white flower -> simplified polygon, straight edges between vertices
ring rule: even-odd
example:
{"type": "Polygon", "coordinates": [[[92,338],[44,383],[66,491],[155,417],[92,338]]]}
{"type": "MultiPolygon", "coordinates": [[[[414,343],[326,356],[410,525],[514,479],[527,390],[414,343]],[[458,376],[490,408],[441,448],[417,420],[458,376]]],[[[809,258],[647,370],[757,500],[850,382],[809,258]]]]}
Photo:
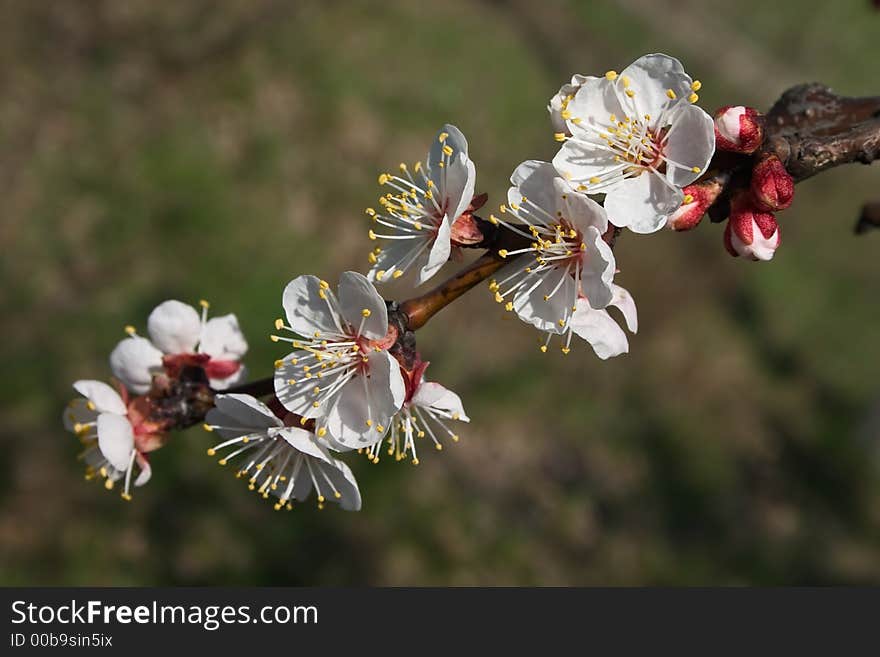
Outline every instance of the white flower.
{"type": "Polygon", "coordinates": [[[219,433],[226,440],[208,450],[208,455],[213,456],[220,450],[231,449],[218,462],[224,466],[232,459],[238,459],[239,467],[237,477],[248,477],[249,488],[258,492],[266,499],[271,494],[278,498],[275,509],[292,509],[291,500],[305,501],[314,487],[320,509],[326,500],[338,502],[341,508],[351,511],[361,510],[361,499],[359,490],[353,475],[347,465],[331,456],[326,447],[310,432],[290,424],[298,419],[287,413],[288,423],[278,417],[264,404],[251,396],[239,394],[220,394],[215,397],[215,407],[207,413],[205,429],[219,433]]]}
{"type": "Polygon", "coordinates": [[[419,268],[419,284],[426,282],[448,261],[454,245],[451,236],[453,223],[469,210],[473,198],[476,175],[475,166],[469,158],[467,141],[459,129],[447,123],[439,132],[431,147],[425,167],[416,162],[412,173],[404,163],[400,165],[400,175],[385,172],[379,176],[379,185],[386,185],[394,190],[379,198],[380,212],[368,207],[366,212],[378,226],[369,232],[370,240],[380,240],[388,245],[375,248],[368,257],[372,266],[368,275],[371,280],[381,282],[400,277],[411,268],[419,268]]]}
{"type": "Polygon", "coordinates": [[[114,375],[136,394],[145,394],[150,388],[153,375],[162,371],[164,366],[171,369],[195,355],[195,361],[204,368],[212,387],[220,391],[236,384],[244,378],[245,370],[240,361],[249,347],[239,327],[236,316],[232,314],[207,319],[208,302],[201,301],[201,315],[191,306],[176,300],[168,300],[156,307],[148,317],[147,327],[150,340],[139,336],[132,326],[125,327],[130,336],[122,340],[111,353],[110,362],[114,375]]]}
{"type": "Polygon", "coordinates": [[[73,388],[84,397],[70,401],[63,414],[64,427],[75,433],[86,448],[79,456],[87,465],[86,478],[91,479],[97,474],[105,478],[105,486],[109,491],[119,479],[125,478],[121,497],[129,501],[134,465],[138,465],[139,473],[132,485],[141,486],[148,482],[151,476],[151,468],[145,454],[161,445],[162,437],[156,426],[147,421],[135,406],[131,406],[110,386],[103,382],[92,380],[81,380],[74,383],[73,388]]]}
{"type": "Polygon", "coordinates": [[[513,184],[508,193],[508,206],[502,206],[502,215],[511,214],[523,223],[512,223],[492,215],[489,220],[517,234],[528,246],[511,251],[499,250],[500,255],[511,260],[489,284],[498,303],[506,302],[505,308],[516,312],[520,318],[544,331],[560,334],[567,330],[579,295],[585,295],[594,308],[603,308],[612,300],[612,281],[615,270],[615,261],[612,251],[602,238],[608,224],[605,212],[601,206],[587,196],[574,192],[548,162],[526,161],[515,170],[511,178],[513,184]]]}
{"type": "Polygon", "coordinates": [[[377,443],[367,450],[367,457],[376,464],[379,460],[379,454],[383,443],[387,444],[387,453],[398,461],[405,459],[409,453],[415,466],[419,463],[416,446],[416,438],[429,438],[436,450],[443,450],[442,438],[447,436],[457,443],[460,437],[447,425],[447,420],[470,422],[465,412],[459,396],[438,383],[424,381],[424,372],[429,363],[419,361],[406,378],[407,397],[401,409],[391,421],[391,426],[385,441],[377,443]]]}
{"type": "Polygon", "coordinates": [[[662,54],[652,54],[641,57],[619,74],[611,70],[603,77],[586,80],[560,115],[566,119],[571,138],[561,131],[556,134],[557,140],[565,142],[552,162],[558,171],[580,191],[591,194],[606,194],[604,205],[612,224],[640,233],[651,233],[661,228],[669,215],[680,206],[683,195],[681,189],[699,177],[712,157],[715,145],[714,122],[707,113],[695,105],[700,84],[689,77],[678,60],[662,54]]]}
{"type": "Polygon", "coordinates": [[[388,325],[387,306],[370,281],[357,272],[344,272],[340,278],[337,297],[326,282],[312,276],[301,276],[290,282],[284,290],[283,301],[287,322],[276,320],[276,330],[285,329],[303,338],[272,336],[272,340],[292,343],[294,351],[276,362],[275,389],[279,400],[290,412],[315,420],[317,436],[327,438],[336,449],[351,449],[369,446],[381,439],[393,415],[400,409],[405,397],[404,383],[398,363],[386,350],[396,342],[397,329],[388,325]]]}
{"type": "Polygon", "coordinates": [[[585,76],[576,74],[571,77],[571,82],[563,85],[557,93],[551,99],[547,107],[549,113],[551,118],[551,124],[555,133],[560,133],[570,136],[571,134],[567,125],[566,120],[563,116],[567,109],[568,105],[582,85],[588,80],[596,78],[589,76],[585,76]]]}

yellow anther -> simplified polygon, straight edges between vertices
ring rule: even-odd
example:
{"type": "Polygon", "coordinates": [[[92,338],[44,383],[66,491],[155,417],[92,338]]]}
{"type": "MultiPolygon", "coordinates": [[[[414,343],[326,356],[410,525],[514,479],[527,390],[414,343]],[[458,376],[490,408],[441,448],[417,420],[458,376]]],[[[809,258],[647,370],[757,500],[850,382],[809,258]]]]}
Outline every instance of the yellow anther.
{"type": "Polygon", "coordinates": [[[547,345],[542,345],[541,344],[540,349],[542,353],[546,353],[547,351],[547,345]]]}
{"type": "Polygon", "coordinates": [[[488,285],[490,291],[495,292],[499,289],[499,285],[495,279],[492,279],[489,284],[489,287],[488,285]]]}
{"type": "Polygon", "coordinates": [[[203,299],[199,299],[199,304],[202,308],[207,309],[210,307],[210,303],[207,300],[203,299]]]}
{"type": "Polygon", "coordinates": [[[373,423],[371,419],[367,419],[365,422],[366,426],[368,427],[372,427],[373,423]]]}
{"type": "Polygon", "coordinates": [[[443,447],[442,444],[436,442],[435,447],[437,451],[442,451],[443,447]]]}
{"type": "Polygon", "coordinates": [[[558,133],[554,133],[554,139],[558,142],[562,142],[566,140],[566,134],[561,132],[556,132],[558,133]]]}
{"type": "Polygon", "coordinates": [[[566,323],[564,319],[560,319],[558,320],[558,324],[560,327],[564,327],[566,323]]]}
{"type": "Polygon", "coordinates": [[[412,461],[412,464],[415,465],[419,465],[419,461],[418,458],[414,458],[412,461]]]}
{"type": "Polygon", "coordinates": [[[86,403],[86,407],[91,411],[95,411],[96,409],[96,405],[90,400],[89,399],[86,403]]]}
{"type": "Polygon", "coordinates": [[[376,274],[376,278],[381,281],[385,275],[386,274],[386,270],[378,270],[376,274]]]}
{"type": "Polygon", "coordinates": [[[693,202],[694,201],[694,197],[690,194],[685,194],[682,201],[682,204],[689,204],[693,202]]]}
{"type": "Polygon", "coordinates": [[[691,93],[688,97],[688,101],[691,103],[696,103],[699,99],[699,97],[697,93],[691,93]]]}
{"type": "Polygon", "coordinates": [[[449,136],[447,132],[441,132],[438,136],[438,142],[443,143],[445,142],[448,137],[449,136]]]}
{"type": "Polygon", "coordinates": [[[371,228],[368,232],[369,239],[371,240],[375,240],[377,239],[376,235],[372,229],[371,228]]]}
{"type": "Polygon", "coordinates": [[[325,427],[320,427],[317,431],[317,436],[319,437],[323,437],[326,435],[327,431],[325,427]]]}
{"type": "Polygon", "coordinates": [[[621,76],[621,81],[624,87],[626,88],[630,86],[631,81],[629,77],[627,76],[621,76]]]}
{"type": "Polygon", "coordinates": [[[381,434],[382,433],[384,433],[385,429],[382,425],[376,425],[376,431],[381,434]]]}
{"type": "Polygon", "coordinates": [[[702,169],[699,167],[695,166],[691,168],[691,171],[694,173],[701,173],[702,169]]]}
{"type": "Polygon", "coordinates": [[[208,424],[209,423],[203,423],[203,429],[208,432],[213,432],[214,428],[213,426],[208,424]]]}
{"type": "Polygon", "coordinates": [[[136,334],[136,330],[134,326],[130,325],[126,325],[124,328],[124,332],[130,336],[134,336],[136,334]]]}
{"type": "Polygon", "coordinates": [[[562,111],[560,115],[562,119],[567,120],[571,118],[571,114],[567,109],[562,111]]]}
{"type": "Polygon", "coordinates": [[[700,90],[702,86],[702,82],[698,80],[694,80],[691,85],[691,89],[696,92],[700,90]]]}
{"type": "Polygon", "coordinates": [[[281,330],[284,326],[284,324],[283,319],[279,318],[277,318],[274,323],[275,329],[277,330],[281,330]]]}
{"type": "Polygon", "coordinates": [[[442,149],[443,153],[448,156],[452,156],[453,152],[454,152],[452,148],[448,145],[444,145],[442,149]]]}
{"type": "Polygon", "coordinates": [[[420,222],[417,221],[413,223],[413,227],[417,230],[421,230],[423,226],[422,226],[421,222],[420,222]]]}
{"type": "Polygon", "coordinates": [[[207,455],[210,456],[215,456],[216,454],[216,452],[214,448],[208,448],[206,451],[207,455]]]}
{"type": "Polygon", "coordinates": [[[509,312],[513,311],[513,303],[511,302],[507,302],[504,307],[505,307],[505,310],[509,312]]]}
{"type": "Polygon", "coordinates": [[[625,89],[625,93],[629,98],[633,98],[635,96],[635,92],[631,89],[625,89]]]}
{"type": "Polygon", "coordinates": [[[370,207],[365,209],[365,213],[371,217],[375,217],[376,213],[374,209],[370,207]]]}
{"type": "Polygon", "coordinates": [[[677,98],[677,96],[675,92],[671,89],[666,89],[666,94],[668,98],[673,100],[677,98]]]}
{"type": "Polygon", "coordinates": [[[122,492],[120,495],[122,499],[126,501],[130,501],[132,500],[132,496],[128,493],[122,492]]]}
{"type": "Polygon", "coordinates": [[[328,290],[330,286],[328,282],[324,280],[320,280],[319,283],[319,287],[324,290],[328,290]]]}
{"type": "Polygon", "coordinates": [[[494,225],[498,225],[499,224],[499,220],[493,215],[495,214],[491,214],[489,218],[490,223],[494,225]]]}
{"type": "Polygon", "coordinates": [[[334,491],[334,497],[337,499],[341,499],[342,495],[339,491],[334,491]]]}
{"type": "Polygon", "coordinates": [[[114,482],[113,480],[108,478],[107,480],[106,478],[104,485],[107,490],[111,490],[114,486],[114,482]]]}
{"type": "Polygon", "coordinates": [[[601,181],[601,179],[595,176],[594,176],[590,178],[588,182],[591,184],[599,184],[601,181]]]}
{"type": "Polygon", "coordinates": [[[407,167],[406,163],[401,162],[399,165],[399,168],[401,172],[405,172],[407,171],[407,167]]]}
{"type": "Polygon", "coordinates": [[[368,260],[371,264],[375,264],[379,261],[377,257],[374,253],[370,252],[368,255],[368,260]]]}
{"type": "Polygon", "coordinates": [[[451,438],[454,442],[458,442],[459,441],[459,437],[457,434],[453,434],[452,433],[451,438]]]}
{"type": "Polygon", "coordinates": [[[364,318],[366,318],[370,317],[372,313],[371,313],[370,309],[367,308],[363,308],[365,309],[362,309],[361,313],[364,318]]]}
{"type": "Polygon", "coordinates": [[[618,76],[617,72],[613,70],[610,70],[605,73],[605,78],[610,81],[614,81],[618,76]]]}
{"type": "Polygon", "coordinates": [[[400,270],[395,270],[392,276],[395,279],[400,278],[403,274],[404,273],[400,270]]]}
{"type": "Polygon", "coordinates": [[[314,401],[312,404],[312,405],[314,408],[318,408],[320,406],[320,402],[318,401],[314,401]]]}
{"type": "Polygon", "coordinates": [[[498,292],[496,290],[494,297],[495,301],[498,303],[502,303],[504,300],[503,296],[498,292]]]}
{"type": "Polygon", "coordinates": [[[300,425],[303,426],[306,424],[307,420],[307,418],[306,417],[302,417],[300,420],[300,425]]]}
{"type": "Polygon", "coordinates": [[[381,173],[378,178],[378,183],[381,185],[385,185],[389,180],[389,176],[385,173],[381,173]]]}
{"type": "Polygon", "coordinates": [[[420,161],[417,161],[414,165],[414,167],[413,167],[416,172],[420,171],[422,169],[422,165],[420,161]]]}
{"type": "Polygon", "coordinates": [[[570,352],[570,348],[568,347],[562,347],[561,349],[562,353],[566,355],[570,352]]]}

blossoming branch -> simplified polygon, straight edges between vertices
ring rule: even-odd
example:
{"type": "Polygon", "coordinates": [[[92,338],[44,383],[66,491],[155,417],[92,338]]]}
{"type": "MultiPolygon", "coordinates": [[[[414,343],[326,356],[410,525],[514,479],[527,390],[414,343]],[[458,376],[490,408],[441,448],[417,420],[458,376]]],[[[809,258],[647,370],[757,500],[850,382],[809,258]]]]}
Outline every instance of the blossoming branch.
{"type": "MultiPolygon", "coordinates": [[[[120,488],[124,500],[151,478],[151,454],[166,444],[172,431],[199,424],[220,439],[206,451],[280,511],[314,496],[319,508],[332,501],[347,510],[359,510],[363,501],[352,471],[342,458],[355,452],[378,464],[382,455],[419,464],[419,454],[459,441],[459,423],[470,422],[458,394],[425,377],[428,365],[416,343],[416,331],[462,294],[484,282],[490,299],[538,331],[540,351],[547,353],[555,341],[564,355],[576,348],[576,335],[602,360],[629,352],[627,332],[636,333],[639,325],[634,297],[615,280],[626,273],[612,249],[624,231],[642,240],[666,226],[676,231],[694,230],[708,213],[713,223],[726,222],[721,241],[733,257],[770,261],[782,243],[777,214],[793,205],[795,183],[840,163],[874,161],[880,154],[880,98],[842,99],[819,85],[802,85],[786,92],[766,116],[750,107],[724,106],[711,115],[698,106],[701,83],[687,74],[678,59],[650,53],[621,70],[596,76],[576,74],[549,100],[550,135],[560,145],[552,161],[525,160],[513,169],[506,200],[494,210],[484,211],[488,195],[476,192],[476,169],[464,134],[455,125],[444,125],[428,145],[426,159],[378,175],[382,193],[374,207],[367,207],[369,250],[366,274],[346,270],[335,289],[321,277],[301,274],[285,286],[271,339],[281,347],[271,377],[249,381],[242,360],[249,348],[234,314],[209,318],[207,301],[197,309],[176,299],[163,302],[146,318],[146,338],[132,325],[108,357],[115,385],[84,379],[73,384],[80,396],[64,409],[64,426],[79,438],[87,479],[101,478],[106,489],[120,488]],[[418,286],[437,276],[449,260],[460,260],[469,249],[483,254],[434,288],[400,303],[383,299],[376,286],[402,277],[418,286]]],[[[873,211],[866,205],[858,231],[867,231],[873,211]]]]}

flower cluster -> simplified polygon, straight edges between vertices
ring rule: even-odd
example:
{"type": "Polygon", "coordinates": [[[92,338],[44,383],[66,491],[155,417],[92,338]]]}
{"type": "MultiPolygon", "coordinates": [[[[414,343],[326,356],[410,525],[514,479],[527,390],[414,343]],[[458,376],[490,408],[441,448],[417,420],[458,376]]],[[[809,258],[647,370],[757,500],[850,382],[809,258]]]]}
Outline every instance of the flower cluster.
{"type": "Polygon", "coordinates": [[[152,476],[147,454],[163,446],[173,423],[157,404],[161,394],[182,377],[184,368],[192,368],[203,373],[205,384],[217,390],[231,386],[244,379],[245,370],[240,361],[249,348],[233,314],[208,319],[208,301],[200,301],[201,312],[178,300],[167,300],[151,311],[147,321],[148,338],[141,337],[133,326],[124,327],[128,337],[120,341],[110,354],[110,364],[118,390],[101,381],[79,380],[72,386],[82,396],[69,403],[63,414],[64,427],[76,434],[85,449],[79,456],[86,464],[86,479],[102,476],[109,491],[122,479],[121,497],[131,500],[131,488],[144,485],[152,476]],[[136,465],[139,472],[136,478],[131,477],[136,465]]]}
{"type": "Polygon", "coordinates": [[[628,335],[639,328],[633,295],[614,281],[621,269],[611,247],[620,230],[649,235],[668,225],[677,231],[692,229],[723,192],[723,181],[705,173],[717,145],[739,158],[755,158],[750,187],[731,198],[725,243],[731,254],[769,260],[780,241],[773,213],[790,205],[794,184],[777,158],[752,155],[763,141],[763,118],[750,108],[725,107],[712,118],[696,104],[701,83],[691,78],[676,58],[651,53],[621,70],[598,76],[574,75],[547,105],[558,150],[550,161],[524,160],[512,173],[505,203],[486,218],[477,215],[488,195],[475,193],[476,172],[464,134],[454,125],[444,124],[431,143],[425,160],[378,175],[383,191],[375,208],[369,208],[371,249],[367,274],[345,271],[334,288],[318,276],[300,275],[285,286],[272,340],[287,349],[276,358],[272,378],[244,385],[247,343],[233,314],[208,319],[208,303],[200,302],[201,310],[175,300],[160,303],[147,318],[147,338],[131,327],[109,357],[119,391],[98,381],[79,381],[73,386],[83,396],[65,409],[64,424],[82,440],[88,477],[102,476],[108,489],[121,480],[123,498],[150,478],[148,454],[164,444],[171,430],[200,422],[221,440],[206,451],[222,465],[234,464],[235,474],[280,511],[314,496],[320,509],[331,501],[348,511],[362,508],[359,487],[342,455],[357,451],[376,464],[382,454],[418,465],[423,446],[436,450],[459,440],[455,423],[470,421],[458,394],[424,377],[428,364],[415,348],[413,313],[438,295],[457,294],[484,279],[496,303],[539,331],[542,353],[556,337],[563,353],[570,353],[574,335],[585,341],[601,360],[628,352],[628,335]],[[401,304],[383,299],[375,286],[414,272],[420,285],[469,248],[485,249],[486,255],[458,277],[458,292],[447,285],[401,304]]]}

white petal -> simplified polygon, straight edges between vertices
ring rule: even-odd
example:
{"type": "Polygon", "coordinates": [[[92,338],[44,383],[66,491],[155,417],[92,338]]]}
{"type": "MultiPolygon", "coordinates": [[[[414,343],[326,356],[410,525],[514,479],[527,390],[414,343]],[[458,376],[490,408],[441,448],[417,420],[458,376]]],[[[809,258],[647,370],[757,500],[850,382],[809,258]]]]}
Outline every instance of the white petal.
{"type": "Polygon", "coordinates": [[[625,334],[615,321],[603,310],[595,310],[586,303],[579,303],[578,308],[571,320],[571,326],[575,334],[586,340],[592,347],[597,356],[602,360],[628,352],[628,342],[625,334]]]}
{"type": "Polygon", "coordinates": [[[317,443],[315,435],[308,431],[295,427],[286,427],[278,431],[278,435],[289,444],[298,451],[316,459],[332,464],[335,460],[330,455],[324,447],[317,443]]]}
{"type": "Polygon", "coordinates": [[[448,145],[453,149],[454,153],[464,153],[466,156],[468,152],[468,144],[466,139],[462,132],[455,126],[450,124],[445,124],[438,132],[431,144],[428,157],[428,167],[432,172],[436,169],[441,169],[436,165],[444,160],[443,145],[448,145]],[[446,133],[447,136],[444,142],[440,142],[439,137],[442,133],[446,133]]]}
{"type": "Polygon", "coordinates": [[[92,380],[78,380],[73,385],[74,389],[95,405],[96,409],[99,413],[113,413],[124,416],[128,411],[122,399],[116,391],[110,386],[100,381],[92,380]]]}
{"type": "Polygon", "coordinates": [[[98,445],[101,452],[111,465],[118,470],[125,471],[128,467],[134,447],[134,434],[131,424],[127,418],[113,413],[101,413],[97,419],[98,445]]]}
{"type": "Polygon", "coordinates": [[[372,340],[379,340],[387,335],[388,327],[388,320],[386,303],[376,290],[374,286],[366,277],[359,273],[351,271],[346,271],[339,278],[338,295],[342,318],[356,331],[363,321],[363,328],[360,335],[372,340]],[[364,310],[368,311],[368,317],[364,318],[364,310]]]}
{"type": "Polygon", "coordinates": [[[620,120],[627,114],[620,102],[620,95],[613,83],[603,77],[587,79],[581,86],[567,107],[571,117],[568,121],[569,131],[578,139],[585,139],[593,141],[600,141],[596,129],[604,132],[610,122],[610,117],[613,113],[620,120]]]}
{"type": "Polygon", "coordinates": [[[559,198],[554,181],[559,179],[559,174],[551,163],[535,160],[530,160],[520,163],[511,175],[512,186],[508,192],[508,203],[514,205],[521,205],[523,195],[530,201],[553,216],[555,215],[559,198]]]}
{"type": "Polygon", "coordinates": [[[369,446],[381,440],[392,416],[401,408],[405,395],[404,384],[399,365],[395,359],[385,351],[374,352],[369,353],[368,376],[365,383],[363,375],[357,376],[345,385],[326,417],[326,427],[330,436],[346,448],[356,448],[369,446]],[[372,426],[366,425],[369,418],[372,426]]]}
{"type": "Polygon", "coordinates": [[[321,281],[318,277],[310,275],[302,275],[290,281],[284,289],[282,302],[289,325],[297,333],[305,337],[313,337],[315,332],[325,335],[340,337],[344,334],[337,325],[340,320],[335,310],[331,310],[328,299],[321,299],[321,281]]]}
{"type": "Polygon", "coordinates": [[[76,424],[86,424],[95,421],[98,415],[98,411],[89,408],[86,399],[79,398],[73,400],[68,404],[63,413],[63,422],[65,429],[73,432],[76,424]]]}
{"type": "Polygon", "coordinates": [[[199,344],[199,352],[208,354],[213,358],[225,360],[239,360],[248,351],[248,345],[240,328],[237,318],[233,313],[209,319],[205,324],[199,344]]]}
{"type": "Polygon", "coordinates": [[[624,77],[630,78],[630,86],[635,92],[633,99],[640,115],[647,114],[658,117],[663,108],[671,102],[667,95],[667,90],[671,89],[679,99],[685,99],[691,92],[692,79],[686,74],[682,65],[677,59],[664,54],[650,54],[641,57],[621,72],[618,78],[619,85],[624,77]]]}
{"type": "Polygon", "coordinates": [[[627,328],[633,333],[637,333],[638,327],[637,309],[634,300],[629,291],[620,286],[613,284],[612,286],[613,298],[610,305],[614,306],[620,310],[624,317],[627,328]]]}
{"type": "Polygon", "coordinates": [[[558,322],[571,314],[571,308],[576,298],[576,292],[574,280],[566,270],[559,268],[550,273],[542,283],[533,289],[529,290],[532,284],[523,287],[515,296],[513,302],[513,307],[520,319],[534,326],[540,330],[556,334],[561,333],[563,329],[558,322]],[[549,299],[544,298],[549,295],[549,299]]]}
{"type": "Polygon", "coordinates": [[[393,280],[393,276],[396,271],[404,272],[411,267],[420,265],[427,260],[428,244],[433,242],[433,236],[427,231],[423,231],[422,239],[417,239],[393,241],[389,246],[385,247],[376,255],[376,263],[372,265],[367,275],[370,281],[382,283],[393,280]],[[377,278],[380,271],[384,273],[381,279],[377,278]],[[415,256],[415,251],[421,251],[421,256],[415,256]]]}
{"type": "Polygon", "coordinates": [[[610,222],[619,227],[627,227],[634,232],[645,234],[655,232],[664,226],[668,216],[678,208],[684,195],[680,190],[670,188],[661,176],[648,172],[642,174],[624,181],[609,192],[605,199],[604,206],[610,222]]]}
{"type": "Polygon", "coordinates": [[[469,206],[474,196],[476,173],[474,164],[465,153],[455,152],[451,158],[447,166],[440,171],[446,171],[442,189],[444,196],[441,203],[441,207],[447,215],[454,219],[459,217],[469,206]]]}
{"type": "MultiPolygon", "coordinates": [[[[615,153],[610,151],[602,144],[595,144],[570,140],[565,142],[552,161],[553,166],[562,177],[576,185],[581,183],[587,186],[586,193],[592,193],[591,189],[593,185],[588,181],[594,177],[600,177],[608,171],[619,168],[619,164],[615,159],[615,153]]],[[[600,188],[603,193],[607,190],[607,186],[600,188]]]]}
{"type": "Polygon", "coordinates": [[[583,291],[593,308],[604,308],[612,299],[612,283],[616,267],[615,259],[612,250],[602,238],[601,233],[594,227],[589,227],[584,234],[585,243],[588,247],[581,275],[581,284],[583,291]]]}
{"type": "Polygon", "coordinates": [[[419,273],[419,283],[421,284],[425,282],[438,272],[441,267],[448,261],[451,253],[451,226],[448,215],[443,218],[440,225],[434,242],[430,249],[426,263],[419,273]]]}
{"type": "Polygon", "coordinates": [[[166,354],[190,353],[194,351],[198,342],[201,330],[201,320],[198,312],[191,306],[176,300],[169,300],[162,303],[154,309],[148,317],[147,326],[150,337],[154,345],[166,354]]]}
{"type": "MultiPolygon", "coordinates": [[[[349,467],[342,460],[335,459],[333,462],[333,467],[324,467],[324,471],[326,472],[334,487],[341,495],[339,499],[340,508],[350,511],[360,511],[362,502],[357,482],[349,467]]],[[[334,498],[327,498],[332,501],[334,498]]]]}
{"type": "Polygon", "coordinates": [[[130,390],[138,394],[143,394],[149,391],[154,373],[161,371],[163,354],[148,339],[138,336],[133,336],[120,341],[111,353],[110,358],[110,365],[114,375],[118,379],[130,390]]]}
{"type": "Polygon", "coordinates": [[[138,454],[136,458],[140,471],[137,477],[134,481],[134,486],[139,487],[145,485],[151,478],[152,471],[151,466],[147,458],[139,454],[138,454]]]}
{"type": "Polygon", "coordinates": [[[694,105],[687,105],[677,111],[670,130],[664,153],[669,159],[685,166],[684,168],[667,164],[667,177],[673,184],[682,187],[696,180],[706,169],[714,153],[715,145],[714,123],[712,119],[704,110],[694,105]],[[699,171],[693,171],[694,166],[699,171]]]}
{"type": "Polygon", "coordinates": [[[411,401],[414,405],[433,410],[447,413],[458,416],[457,419],[466,422],[470,421],[465,412],[460,397],[455,393],[436,382],[424,382],[417,389],[411,401]]]}
{"type": "Polygon", "coordinates": [[[600,234],[604,234],[608,227],[608,219],[605,209],[595,201],[583,194],[574,192],[568,184],[561,178],[555,178],[554,187],[559,199],[558,203],[564,217],[570,220],[580,231],[585,232],[591,226],[596,228],[600,234]]]}
{"type": "MultiPolygon", "coordinates": [[[[257,399],[249,395],[241,394],[217,394],[215,398],[215,409],[209,412],[208,421],[210,425],[214,423],[210,417],[210,413],[214,411],[221,413],[234,421],[234,426],[245,428],[251,428],[255,430],[283,426],[283,422],[273,414],[267,406],[257,399]]],[[[247,433],[243,431],[236,435],[247,433]]]]}

